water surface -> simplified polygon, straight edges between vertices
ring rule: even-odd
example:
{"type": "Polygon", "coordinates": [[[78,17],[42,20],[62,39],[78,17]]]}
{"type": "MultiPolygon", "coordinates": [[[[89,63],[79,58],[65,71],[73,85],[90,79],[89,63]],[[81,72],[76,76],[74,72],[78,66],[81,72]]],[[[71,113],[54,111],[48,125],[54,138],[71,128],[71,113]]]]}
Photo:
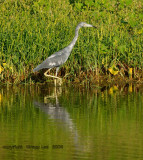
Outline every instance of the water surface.
{"type": "Polygon", "coordinates": [[[93,88],[89,89],[73,87],[55,87],[51,84],[44,86],[29,86],[1,87],[0,94],[0,159],[35,159],[56,159],[60,160],[67,159],[102,159],[108,160],[127,159],[131,160],[138,159],[143,159],[143,88],[131,84],[121,87],[117,86],[103,87],[100,89],[93,88]]]}

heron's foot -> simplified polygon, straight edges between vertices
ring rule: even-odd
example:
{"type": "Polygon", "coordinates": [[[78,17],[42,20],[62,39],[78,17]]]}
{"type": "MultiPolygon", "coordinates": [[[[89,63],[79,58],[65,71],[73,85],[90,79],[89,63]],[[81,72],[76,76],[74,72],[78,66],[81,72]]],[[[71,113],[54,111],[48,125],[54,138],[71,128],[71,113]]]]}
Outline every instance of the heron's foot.
{"type": "Polygon", "coordinates": [[[62,79],[56,76],[50,75],[49,75],[46,73],[50,70],[47,71],[43,74],[47,77],[51,77],[57,79],[62,79]]]}
{"type": "Polygon", "coordinates": [[[57,79],[62,79],[58,77],[56,77],[58,76],[48,75],[44,73],[45,76],[47,77],[51,77],[57,79]]]}
{"type": "Polygon", "coordinates": [[[57,85],[60,86],[62,85],[62,79],[61,78],[59,79],[55,79],[54,82],[56,88],[57,85]]]}

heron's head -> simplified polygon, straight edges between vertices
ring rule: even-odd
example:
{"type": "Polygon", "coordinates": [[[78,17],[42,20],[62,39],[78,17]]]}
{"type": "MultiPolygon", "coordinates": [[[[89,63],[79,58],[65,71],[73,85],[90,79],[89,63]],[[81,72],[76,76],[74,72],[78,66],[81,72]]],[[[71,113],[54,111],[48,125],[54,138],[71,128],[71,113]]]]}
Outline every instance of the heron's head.
{"type": "Polygon", "coordinates": [[[79,25],[81,27],[92,27],[96,28],[96,27],[90,24],[88,24],[84,22],[80,22],[79,25]]]}

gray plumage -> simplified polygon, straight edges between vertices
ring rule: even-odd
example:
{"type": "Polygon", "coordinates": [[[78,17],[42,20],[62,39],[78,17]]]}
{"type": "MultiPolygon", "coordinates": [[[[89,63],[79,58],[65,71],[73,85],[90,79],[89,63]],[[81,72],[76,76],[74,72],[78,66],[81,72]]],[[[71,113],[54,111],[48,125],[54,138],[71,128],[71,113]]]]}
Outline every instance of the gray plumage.
{"type": "Polygon", "coordinates": [[[88,24],[84,22],[82,22],[78,24],[75,30],[75,36],[71,43],[68,46],[61,50],[57,52],[56,52],[50,56],[44,61],[35,68],[34,68],[33,72],[35,72],[45,68],[49,68],[48,69],[56,67],[56,77],[60,66],[66,62],[76,42],[78,37],[78,32],[81,27],[93,27],[97,28],[95,26],[88,24]]]}

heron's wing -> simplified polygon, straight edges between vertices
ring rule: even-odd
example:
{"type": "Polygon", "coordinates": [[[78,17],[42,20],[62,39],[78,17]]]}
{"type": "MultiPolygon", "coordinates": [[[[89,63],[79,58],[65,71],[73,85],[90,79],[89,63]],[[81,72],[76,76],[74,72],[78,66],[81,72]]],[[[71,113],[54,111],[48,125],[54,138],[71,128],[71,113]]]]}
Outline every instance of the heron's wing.
{"type": "Polygon", "coordinates": [[[56,52],[50,56],[40,64],[32,71],[35,71],[33,72],[38,71],[44,68],[49,68],[58,67],[64,63],[67,59],[65,55],[66,51],[65,48],[61,50],[57,52],[56,52]]]}
{"type": "Polygon", "coordinates": [[[67,47],[63,49],[57,52],[56,52],[50,56],[39,65],[33,70],[34,72],[40,70],[44,68],[49,68],[58,67],[64,63],[65,63],[69,56],[69,52],[70,53],[68,49],[68,47],[67,47]]]}
{"type": "Polygon", "coordinates": [[[55,53],[48,57],[42,64],[43,65],[48,67],[49,68],[57,67],[61,65],[65,62],[65,58],[63,50],[60,51],[55,53]]]}

